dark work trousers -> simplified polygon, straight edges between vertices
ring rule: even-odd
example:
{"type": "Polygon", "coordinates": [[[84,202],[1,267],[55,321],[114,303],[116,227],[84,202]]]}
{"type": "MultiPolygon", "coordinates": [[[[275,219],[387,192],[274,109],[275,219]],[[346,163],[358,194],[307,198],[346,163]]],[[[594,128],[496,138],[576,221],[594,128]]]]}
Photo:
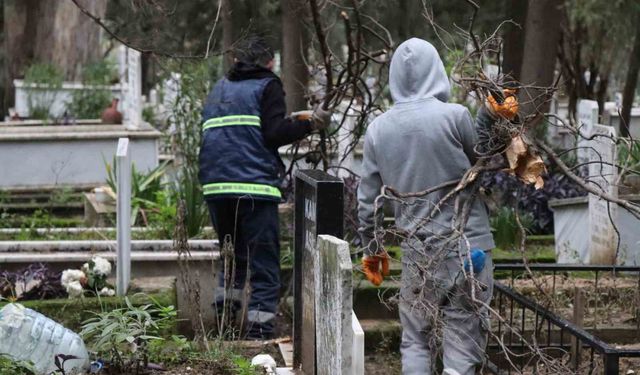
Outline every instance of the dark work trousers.
{"type": "MultiPolygon", "coordinates": [[[[221,247],[227,237],[234,244],[235,264],[235,274],[233,288],[227,288],[227,304],[232,300],[236,309],[241,306],[245,284],[249,276],[250,292],[246,319],[249,338],[268,338],[273,334],[274,322],[280,292],[280,257],[278,203],[273,201],[257,200],[250,198],[225,198],[208,200],[207,202],[213,225],[218,235],[221,247]]],[[[224,269],[216,293],[216,306],[224,306],[224,269]]]]}

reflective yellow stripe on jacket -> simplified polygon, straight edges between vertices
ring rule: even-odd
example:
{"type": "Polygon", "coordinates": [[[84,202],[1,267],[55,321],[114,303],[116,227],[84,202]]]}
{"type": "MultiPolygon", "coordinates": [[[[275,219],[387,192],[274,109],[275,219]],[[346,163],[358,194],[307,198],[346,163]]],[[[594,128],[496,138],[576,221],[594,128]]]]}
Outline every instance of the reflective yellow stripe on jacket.
{"type": "Polygon", "coordinates": [[[240,183],[211,183],[203,186],[203,191],[204,195],[230,194],[249,195],[262,195],[277,198],[281,198],[281,194],[280,190],[272,186],[262,184],[240,183]]]}
{"type": "Polygon", "coordinates": [[[259,116],[247,115],[234,115],[230,116],[227,116],[212,118],[203,123],[203,130],[211,128],[223,127],[228,126],[255,126],[259,127],[261,124],[259,116]]]}

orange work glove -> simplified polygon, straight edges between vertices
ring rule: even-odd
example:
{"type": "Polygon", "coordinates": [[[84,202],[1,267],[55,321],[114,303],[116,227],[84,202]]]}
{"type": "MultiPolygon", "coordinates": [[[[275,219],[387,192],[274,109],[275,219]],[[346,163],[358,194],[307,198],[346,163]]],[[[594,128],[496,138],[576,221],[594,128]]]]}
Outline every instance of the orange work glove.
{"type": "Polygon", "coordinates": [[[369,281],[376,286],[378,286],[382,283],[384,276],[389,276],[389,264],[388,262],[389,258],[386,252],[381,254],[375,255],[365,255],[362,260],[364,274],[369,281]]]}
{"type": "Polygon", "coordinates": [[[501,105],[491,94],[487,98],[487,107],[494,116],[498,116],[508,120],[512,120],[518,113],[519,105],[517,98],[515,95],[515,90],[507,89],[503,90],[504,99],[501,105]]]}

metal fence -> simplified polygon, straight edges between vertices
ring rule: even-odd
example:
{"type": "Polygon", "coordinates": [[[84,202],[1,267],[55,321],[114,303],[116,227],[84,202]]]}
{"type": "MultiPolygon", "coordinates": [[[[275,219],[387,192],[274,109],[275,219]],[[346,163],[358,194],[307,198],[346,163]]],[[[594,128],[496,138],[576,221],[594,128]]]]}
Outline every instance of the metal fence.
{"type": "MultiPolygon", "coordinates": [[[[621,369],[621,358],[640,357],[640,349],[631,349],[621,348],[600,338],[553,310],[554,304],[548,300],[538,301],[528,297],[517,291],[519,281],[542,276],[546,287],[545,294],[552,297],[559,295],[557,279],[577,272],[581,278],[590,280],[587,289],[589,293],[587,297],[586,308],[597,309],[599,300],[603,298],[603,281],[609,275],[622,277],[633,280],[635,299],[630,301],[619,301],[623,304],[628,304],[635,315],[635,334],[640,336],[638,297],[638,286],[640,282],[640,267],[592,265],[533,264],[526,266],[522,264],[498,264],[495,268],[495,274],[503,279],[495,282],[493,307],[500,319],[494,319],[488,347],[491,361],[488,367],[489,371],[496,374],[527,373],[558,373],[558,368],[570,369],[572,373],[617,375],[621,369]]],[[[595,313],[591,324],[597,327],[597,317],[599,313],[595,313]]],[[[581,292],[578,286],[575,293],[581,292]]]]}

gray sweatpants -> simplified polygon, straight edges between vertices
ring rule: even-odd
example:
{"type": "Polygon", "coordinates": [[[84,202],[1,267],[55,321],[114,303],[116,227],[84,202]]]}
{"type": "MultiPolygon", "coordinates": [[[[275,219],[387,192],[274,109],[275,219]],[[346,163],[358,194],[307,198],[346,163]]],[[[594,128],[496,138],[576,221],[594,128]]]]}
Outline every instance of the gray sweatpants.
{"type": "MultiPolygon", "coordinates": [[[[481,304],[472,302],[471,293],[471,279],[465,279],[459,258],[450,258],[431,264],[403,260],[400,317],[403,329],[401,347],[403,375],[430,375],[435,372],[435,356],[441,343],[445,374],[474,375],[477,367],[483,363],[489,325],[487,308],[481,304]]],[[[491,300],[493,285],[493,266],[490,254],[488,252],[484,268],[475,278],[475,299],[488,304],[491,300]]]]}

